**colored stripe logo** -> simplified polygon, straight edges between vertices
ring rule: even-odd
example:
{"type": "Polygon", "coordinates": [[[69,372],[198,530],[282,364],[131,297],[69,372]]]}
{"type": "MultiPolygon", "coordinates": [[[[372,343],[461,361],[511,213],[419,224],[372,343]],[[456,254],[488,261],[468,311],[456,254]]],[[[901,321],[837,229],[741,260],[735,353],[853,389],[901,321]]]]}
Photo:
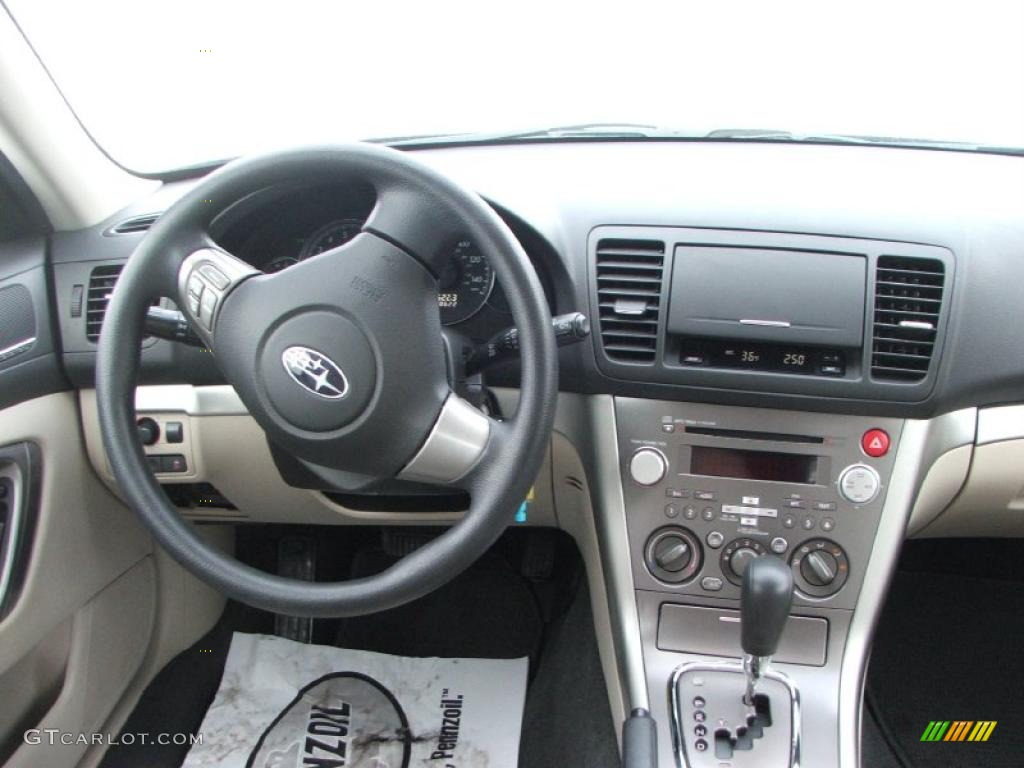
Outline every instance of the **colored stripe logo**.
{"type": "Polygon", "coordinates": [[[971,741],[976,742],[988,741],[998,721],[930,721],[923,733],[920,740],[924,742],[936,742],[940,741],[955,742],[971,741]]]}

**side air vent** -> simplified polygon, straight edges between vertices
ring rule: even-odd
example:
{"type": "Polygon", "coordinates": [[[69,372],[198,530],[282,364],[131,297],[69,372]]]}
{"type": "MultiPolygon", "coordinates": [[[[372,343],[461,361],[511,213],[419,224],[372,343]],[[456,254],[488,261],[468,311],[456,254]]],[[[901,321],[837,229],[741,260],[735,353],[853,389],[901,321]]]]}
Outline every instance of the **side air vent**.
{"type": "Polygon", "coordinates": [[[123,220],[106,230],[104,234],[109,235],[120,235],[140,233],[148,230],[156,221],[160,215],[159,213],[152,213],[137,216],[123,220]]]}
{"type": "Polygon", "coordinates": [[[871,373],[873,379],[913,382],[926,378],[934,352],[943,297],[945,271],[942,261],[923,258],[891,256],[880,256],[877,262],[871,373]]]}
{"type": "Polygon", "coordinates": [[[91,270],[88,286],[86,300],[86,337],[91,342],[97,342],[99,338],[102,324],[112,291],[124,266],[116,264],[96,267],[91,270]]]}
{"type": "Polygon", "coordinates": [[[609,359],[621,362],[649,364],[655,362],[664,262],[665,244],[661,241],[621,239],[602,239],[597,243],[596,258],[596,274],[600,337],[605,354],[609,359]]]}

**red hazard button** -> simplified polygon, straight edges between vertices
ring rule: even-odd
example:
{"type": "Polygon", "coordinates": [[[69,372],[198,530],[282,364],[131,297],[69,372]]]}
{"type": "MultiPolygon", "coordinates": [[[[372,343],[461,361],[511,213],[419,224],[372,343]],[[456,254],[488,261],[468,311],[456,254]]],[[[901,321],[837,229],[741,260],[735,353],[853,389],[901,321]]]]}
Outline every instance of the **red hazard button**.
{"type": "Polygon", "coordinates": [[[870,429],[863,434],[861,442],[862,449],[866,455],[875,458],[879,458],[883,456],[888,452],[890,445],[890,439],[888,434],[884,431],[880,429],[870,429]]]}

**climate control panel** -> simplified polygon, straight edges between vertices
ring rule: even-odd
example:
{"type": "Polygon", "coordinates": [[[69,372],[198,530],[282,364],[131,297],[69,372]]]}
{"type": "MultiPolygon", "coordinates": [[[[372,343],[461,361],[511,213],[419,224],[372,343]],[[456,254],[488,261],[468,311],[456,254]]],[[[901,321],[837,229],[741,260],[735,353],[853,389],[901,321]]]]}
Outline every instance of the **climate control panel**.
{"type": "Polygon", "coordinates": [[[634,579],[637,589],[738,600],[744,569],[755,557],[776,556],[791,564],[798,602],[853,608],[879,520],[902,426],[899,420],[676,403],[618,398],[616,402],[623,489],[634,579]]]}

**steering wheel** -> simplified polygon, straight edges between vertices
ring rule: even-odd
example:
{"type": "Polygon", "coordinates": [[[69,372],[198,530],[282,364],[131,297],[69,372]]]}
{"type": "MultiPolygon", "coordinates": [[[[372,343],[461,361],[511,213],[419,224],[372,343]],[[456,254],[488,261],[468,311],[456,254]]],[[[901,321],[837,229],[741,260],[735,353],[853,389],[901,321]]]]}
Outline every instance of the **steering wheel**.
{"type": "Polygon", "coordinates": [[[551,433],[557,389],[557,356],[547,303],[536,274],[514,235],[482,199],[401,152],[369,145],[342,145],[298,149],[233,161],[204,179],[161,216],[134,252],[119,279],[108,306],[98,350],[96,383],[99,418],[105,448],[120,490],[158,542],[189,571],[232,598],[274,612],[315,618],[360,615],[397,606],[433,591],[465,569],[497,539],[535,479],[551,433]],[[182,308],[270,442],[321,476],[339,480],[370,476],[450,485],[468,491],[471,505],[462,519],[440,536],[376,576],[339,583],[312,583],[271,575],[241,563],[204,542],[180,516],[149,470],[136,433],[134,391],[147,308],[159,296],[172,297],[182,308]],[[522,363],[520,398],[515,414],[504,422],[485,416],[450,389],[436,286],[453,240],[467,235],[488,255],[507,296],[519,333],[522,363]],[[257,190],[298,180],[307,183],[350,181],[372,186],[377,202],[361,232],[347,243],[275,274],[263,274],[214,243],[209,226],[220,212],[257,190]]]}

